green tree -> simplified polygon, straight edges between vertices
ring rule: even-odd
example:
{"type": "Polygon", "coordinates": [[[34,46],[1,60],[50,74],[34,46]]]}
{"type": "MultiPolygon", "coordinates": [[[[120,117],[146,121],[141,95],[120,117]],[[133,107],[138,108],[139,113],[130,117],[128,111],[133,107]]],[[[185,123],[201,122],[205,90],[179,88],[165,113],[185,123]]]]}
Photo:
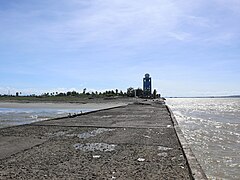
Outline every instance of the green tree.
{"type": "Polygon", "coordinates": [[[141,88],[137,88],[139,89],[136,89],[136,96],[138,97],[142,97],[143,95],[143,90],[141,88]]]}
{"type": "Polygon", "coordinates": [[[120,96],[124,96],[122,89],[120,92],[120,96]]]}
{"type": "Polygon", "coordinates": [[[154,89],[153,94],[153,98],[156,99],[157,97],[157,93],[156,89],[154,89]]]}
{"type": "Polygon", "coordinates": [[[130,97],[134,97],[135,96],[135,92],[134,88],[130,87],[127,89],[127,96],[130,97]]]}

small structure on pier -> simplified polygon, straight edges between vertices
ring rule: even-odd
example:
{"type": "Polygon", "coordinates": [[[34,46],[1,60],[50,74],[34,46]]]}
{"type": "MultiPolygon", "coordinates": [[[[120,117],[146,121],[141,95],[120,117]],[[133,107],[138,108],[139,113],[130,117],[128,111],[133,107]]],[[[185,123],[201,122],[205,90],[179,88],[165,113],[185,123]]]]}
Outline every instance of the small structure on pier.
{"type": "Polygon", "coordinates": [[[152,90],[151,79],[150,75],[147,73],[143,79],[143,96],[146,97],[151,97],[152,93],[152,90]]]}

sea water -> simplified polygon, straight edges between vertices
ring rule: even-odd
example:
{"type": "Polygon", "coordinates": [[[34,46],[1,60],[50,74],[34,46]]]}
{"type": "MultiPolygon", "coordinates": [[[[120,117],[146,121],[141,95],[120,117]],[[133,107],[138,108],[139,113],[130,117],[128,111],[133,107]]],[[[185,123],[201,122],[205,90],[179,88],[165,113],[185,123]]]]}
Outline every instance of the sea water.
{"type": "Polygon", "coordinates": [[[240,179],[240,98],[168,98],[166,102],[172,110],[186,139],[190,145],[191,148],[209,179],[240,179]]]}
{"type": "Polygon", "coordinates": [[[68,116],[70,112],[71,115],[96,110],[96,106],[92,108],[90,107],[85,108],[79,105],[58,104],[50,103],[0,103],[0,128],[1,128],[18,125],[27,124],[38,121],[41,121],[53,118],[60,117],[68,116]]]}

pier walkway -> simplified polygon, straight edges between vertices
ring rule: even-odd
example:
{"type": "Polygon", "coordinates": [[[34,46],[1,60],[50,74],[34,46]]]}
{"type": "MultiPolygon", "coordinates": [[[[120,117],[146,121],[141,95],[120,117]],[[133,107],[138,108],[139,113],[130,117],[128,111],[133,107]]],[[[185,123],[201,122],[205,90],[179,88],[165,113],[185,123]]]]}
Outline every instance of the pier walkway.
{"type": "Polygon", "coordinates": [[[185,154],[181,145],[175,129],[171,113],[165,105],[158,102],[141,102],[119,107],[79,115],[75,117],[49,120],[26,125],[0,129],[0,179],[152,179],[205,179],[205,176],[197,166],[193,171],[189,166],[185,154]]]}

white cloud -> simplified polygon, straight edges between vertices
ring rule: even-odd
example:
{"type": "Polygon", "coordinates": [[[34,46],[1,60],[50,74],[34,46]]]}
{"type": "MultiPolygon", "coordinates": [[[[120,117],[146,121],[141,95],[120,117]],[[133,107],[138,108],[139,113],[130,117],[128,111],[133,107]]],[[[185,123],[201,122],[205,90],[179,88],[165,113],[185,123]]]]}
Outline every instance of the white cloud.
{"type": "Polygon", "coordinates": [[[181,13],[180,9],[175,4],[170,1],[164,0],[157,0],[149,2],[143,1],[115,1],[106,0],[102,1],[92,1],[91,5],[83,12],[76,11],[70,14],[71,18],[67,21],[60,24],[54,25],[47,28],[47,31],[50,31],[50,34],[60,39],[64,38],[80,44],[84,43],[99,42],[99,41],[106,42],[110,41],[114,44],[123,43],[132,43],[149,41],[155,38],[163,37],[169,31],[175,28],[179,17],[181,13]]]}
{"type": "Polygon", "coordinates": [[[238,14],[239,16],[240,12],[240,1],[238,0],[214,0],[215,3],[223,9],[229,10],[233,12],[234,13],[238,14]]]}
{"type": "Polygon", "coordinates": [[[176,39],[177,40],[182,41],[186,41],[191,39],[191,34],[183,32],[170,32],[167,34],[171,37],[176,39]]]}
{"type": "MultiPolygon", "coordinates": [[[[208,9],[211,3],[203,0],[197,0],[193,2],[182,0],[177,1],[171,0],[154,0],[150,1],[142,0],[123,0],[119,1],[115,0],[96,0],[86,1],[66,0],[63,5],[72,7],[70,8],[57,8],[59,4],[55,9],[51,3],[47,8],[48,3],[33,10],[29,9],[27,14],[23,11],[11,11],[10,15],[3,12],[1,20],[7,19],[5,23],[6,30],[4,34],[8,34],[10,39],[13,38],[22,42],[27,42],[39,45],[41,43],[47,46],[58,47],[68,49],[81,48],[92,44],[96,45],[113,46],[127,46],[143,44],[150,42],[156,42],[162,44],[168,42],[169,38],[179,40],[194,40],[198,42],[202,39],[207,39],[216,34],[226,33],[222,27],[221,21],[217,21],[218,16],[208,17],[205,13],[205,9],[208,9]],[[11,29],[9,34],[9,26],[11,27],[17,23],[17,30],[11,29]],[[10,25],[6,25],[9,21],[10,25]]],[[[238,8],[240,3],[234,0],[226,1],[222,0],[218,1],[214,0],[211,4],[223,8],[238,8]]]]}
{"type": "Polygon", "coordinates": [[[204,39],[202,39],[204,43],[205,42],[209,44],[214,44],[218,43],[225,44],[231,44],[231,39],[232,41],[235,37],[236,39],[236,35],[230,32],[221,32],[223,33],[218,33],[212,36],[213,37],[208,37],[204,39]]]}
{"type": "MultiPolygon", "coordinates": [[[[225,25],[215,19],[219,17],[207,17],[203,9],[208,7],[208,4],[201,0],[196,1],[193,3],[183,0],[178,2],[170,0],[161,0],[147,1],[143,0],[133,1],[121,0],[123,1],[102,0],[100,1],[92,1],[86,9],[69,13],[69,18],[64,22],[51,26],[46,29],[51,38],[55,38],[54,40],[66,41],[74,46],[81,47],[93,43],[108,46],[123,46],[137,45],[140,43],[156,42],[162,44],[167,42],[169,37],[173,37],[177,40],[194,40],[199,43],[202,40],[209,39],[216,40],[215,43],[220,42],[219,34],[226,34],[224,36],[231,33],[220,27],[225,25]]],[[[233,3],[227,3],[229,8],[230,6],[239,4],[235,1],[231,1],[233,3]]],[[[223,7],[226,3],[222,3],[217,5],[223,7]]]]}
{"type": "Polygon", "coordinates": [[[211,20],[206,17],[204,17],[193,15],[188,15],[184,17],[186,19],[186,23],[187,22],[192,25],[199,26],[197,27],[209,28],[213,26],[214,26],[213,22],[209,21],[211,20]]]}

